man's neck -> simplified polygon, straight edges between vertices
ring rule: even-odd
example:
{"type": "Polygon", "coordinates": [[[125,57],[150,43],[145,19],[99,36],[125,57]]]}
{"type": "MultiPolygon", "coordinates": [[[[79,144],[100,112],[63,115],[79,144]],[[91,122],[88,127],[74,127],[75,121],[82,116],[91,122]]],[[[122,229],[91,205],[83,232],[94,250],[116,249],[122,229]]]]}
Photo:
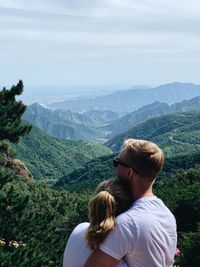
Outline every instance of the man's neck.
{"type": "Polygon", "coordinates": [[[139,199],[143,197],[149,197],[154,196],[154,193],[152,192],[147,192],[143,193],[133,194],[133,199],[135,200],[139,199]]]}
{"type": "Polygon", "coordinates": [[[133,191],[133,199],[136,200],[143,197],[149,197],[154,196],[154,194],[152,190],[152,186],[151,186],[147,188],[142,188],[144,187],[134,185],[133,188],[132,193],[133,191]]]}

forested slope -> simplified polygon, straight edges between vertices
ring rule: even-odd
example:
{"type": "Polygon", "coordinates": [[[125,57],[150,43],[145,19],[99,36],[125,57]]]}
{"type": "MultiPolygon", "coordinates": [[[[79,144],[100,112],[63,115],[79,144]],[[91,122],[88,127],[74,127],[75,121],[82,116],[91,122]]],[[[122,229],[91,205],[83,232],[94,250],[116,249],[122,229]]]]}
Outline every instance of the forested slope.
{"type": "Polygon", "coordinates": [[[172,113],[191,111],[200,110],[200,96],[197,96],[197,97],[170,105],[166,104],[167,103],[154,102],[148,105],[146,105],[135,111],[127,114],[109,124],[106,124],[103,128],[102,126],[103,129],[108,131],[109,132],[107,136],[107,138],[111,139],[112,137],[124,132],[140,123],[141,123],[148,120],[148,119],[157,117],[169,114],[174,114],[172,113]]]}
{"type": "Polygon", "coordinates": [[[17,158],[21,159],[26,165],[36,179],[40,179],[42,178],[55,180],[59,179],[64,175],[68,174],[77,169],[84,166],[86,162],[103,155],[111,154],[111,151],[105,146],[84,141],[80,141],[64,140],[49,136],[38,128],[34,127],[33,128],[30,134],[22,138],[19,143],[13,146],[13,152],[17,158]]]}
{"type": "Polygon", "coordinates": [[[78,195],[75,193],[70,193],[65,190],[56,191],[49,188],[43,183],[32,180],[28,180],[22,177],[18,176],[7,168],[4,168],[0,170],[0,226],[0,265],[7,267],[20,266],[20,267],[51,266],[62,266],[62,260],[64,248],[66,244],[67,237],[74,227],[79,222],[87,220],[87,204],[89,195],[78,195]]]}
{"type": "Polygon", "coordinates": [[[186,151],[189,145],[189,149],[195,150],[199,148],[200,142],[200,111],[195,111],[191,112],[184,112],[161,116],[157,118],[150,119],[130,129],[122,134],[116,136],[108,141],[106,145],[114,151],[119,151],[122,144],[125,139],[129,138],[144,139],[153,141],[159,143],[163,148],[170,147],[170,152],[174,152],[177,147],[178,151],[175,152],[180,152],[180,148],[181,150],[186,151]]]}
{"type": "MultiPolygon", "coordinates": [[[[126,138],[146,139],[157,143],[165,152],[165,165],[161,177],[163,178],[168,176],[170,172],[172,172],[177,169],[181,168],[185,169],[194,167],[196,164],[200,164],[200,112],[179,113],[162,116],[158,118],[151,119],[133,128],[129,131],[122,135],[117,136],[109,141],[107,145],[115,151],[119,151],[121,146],[126,138]]],[[[114,176],[114,169],[112,165],[112,158],[119,152],[115,152],[115,154],[98,159],[95,159],[85,164],[83,168],[76,170],[69,175],[65,175],[57,182],[55,186],[60,186],[71,185],[67,187],[77,191],[79,190],[83,191],[87,188],[94,188],[99,181],[114,176]]]]}

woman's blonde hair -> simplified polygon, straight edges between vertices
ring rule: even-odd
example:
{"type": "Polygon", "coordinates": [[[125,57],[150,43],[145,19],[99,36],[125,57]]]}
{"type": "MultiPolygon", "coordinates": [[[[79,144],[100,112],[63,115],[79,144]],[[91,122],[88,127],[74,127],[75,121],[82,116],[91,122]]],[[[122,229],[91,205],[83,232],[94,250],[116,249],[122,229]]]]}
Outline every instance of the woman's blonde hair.
{"type": "Polygon", "coordinates": [[[85,237],[87,241],[89,246],[92,250],[97,248],[103,241],[106,237],[109,232],[115,227],[115,217],[129,208],[132,202],[132,199],[130,189],[119,180],[108,180],[99,184],[95,192],[96,194],[90,201],[88,206],[89,210],[89,220],[90,224],[86,233],[85,237]]]}

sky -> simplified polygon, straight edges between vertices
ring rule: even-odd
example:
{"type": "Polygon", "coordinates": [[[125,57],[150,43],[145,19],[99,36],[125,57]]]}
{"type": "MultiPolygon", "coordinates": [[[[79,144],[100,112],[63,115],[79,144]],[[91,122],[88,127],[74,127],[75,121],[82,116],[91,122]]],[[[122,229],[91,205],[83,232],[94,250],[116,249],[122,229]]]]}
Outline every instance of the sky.
{"type": "Polygon", "coordinates": [[[14,85],[21,78],[27,87],[62,87],[76,85],[80,86],[107,85],[125,86],[144,85],[157,85],[176,81],[200,84],[200,0],[194,0],[96,0],[0,0],[0,87],[14,85]]]}

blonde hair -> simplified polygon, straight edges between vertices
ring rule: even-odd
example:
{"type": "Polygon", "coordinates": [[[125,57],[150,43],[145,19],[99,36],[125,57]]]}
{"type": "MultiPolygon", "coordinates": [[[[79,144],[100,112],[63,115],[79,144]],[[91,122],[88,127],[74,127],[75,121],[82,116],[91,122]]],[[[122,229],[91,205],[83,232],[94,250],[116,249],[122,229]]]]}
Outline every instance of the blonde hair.
{"type": "Polygon", "coordinates": [[[129,208],[131,204],[132,200],[131,193],[128,187],[121,182],[117,180],[108,180],[103,182],[97,187],[96,191],[96,195],[90,200],[88,208],[89,208],[89,220],[90,224],[87,230],[85,237],[87,241],[89,246],[92,250],[97,248],[103,242],[107,235],[115,226],[116,220],[115,222],[115,217],[129,208]]]}
{"type": "Polygon", "coordinates": [[[122,148],[126,148],[128,153],[127,152],[127,157],[128,163],[136,169],[140,177],[150,181],[152,181],[158,176],[162,169],[164,162],[164,156],[163,152],[156,144],[149,141],[143,140],[131,139],[127,139],[124,143],[122,148]]]}

